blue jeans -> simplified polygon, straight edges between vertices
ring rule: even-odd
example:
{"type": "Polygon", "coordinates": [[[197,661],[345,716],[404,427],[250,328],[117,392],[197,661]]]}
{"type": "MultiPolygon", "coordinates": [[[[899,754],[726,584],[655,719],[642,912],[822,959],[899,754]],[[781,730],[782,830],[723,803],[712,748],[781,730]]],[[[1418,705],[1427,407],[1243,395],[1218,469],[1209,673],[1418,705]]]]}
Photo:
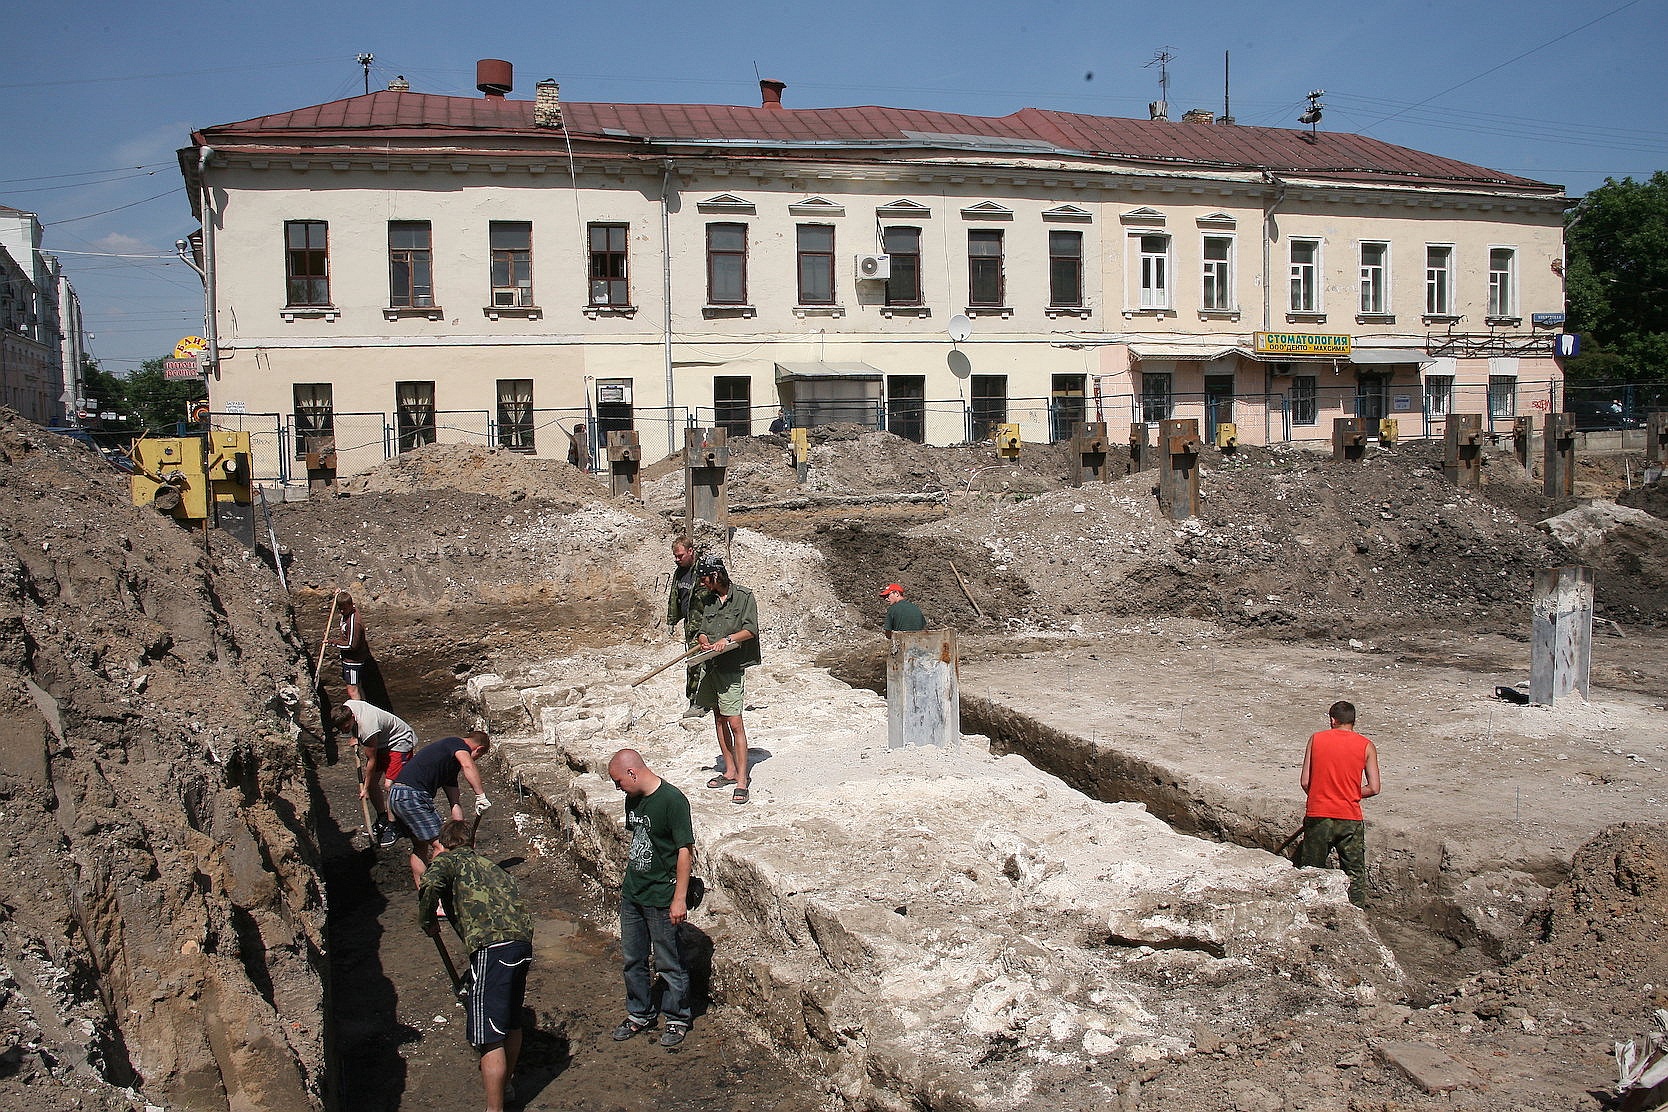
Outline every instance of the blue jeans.
{"type": "Polygon", "coordinates": [[[659,1009],[668,1021],[688,1024],[691,1019],[688,974],[678,942],[678,928],[669,920],[669,909],[646,906],[621,898],[619,911],[624,977],[627,994],[628,1013],[635,1021],[648,1022],[657,1014],[651,996],[652,980],[648,960],[652,943],[655,970],[666,984],[659,1009]]]}

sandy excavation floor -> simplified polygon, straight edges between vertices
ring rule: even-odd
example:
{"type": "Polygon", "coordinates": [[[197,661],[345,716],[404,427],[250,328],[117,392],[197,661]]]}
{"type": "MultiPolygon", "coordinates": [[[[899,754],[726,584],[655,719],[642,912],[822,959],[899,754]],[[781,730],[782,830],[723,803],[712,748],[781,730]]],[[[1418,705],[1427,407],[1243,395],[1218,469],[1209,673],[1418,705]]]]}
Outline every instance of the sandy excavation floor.
{"type": "MultiPolygon", "coordinates": [[[[1330,699],[1354,694],[1385,755],[1386,794],[1370,806],[1377,927],[1415,978],[1405,999],[1318,1021],[1304,1014],[1250,1026],[1231,1012],[1187,1032],[1187,1052],[1108,1075],[1108,1107],[1174,1109],[1601,1108],[1613,1079],[1610,1040],[1641,1034],[1668,999],[1668,840],[1662,631],[1668,624],[1668,492],[1635,487],[1639,458],[1582,460],[1577,499],[1551,500],[1508,458],[1490,454],[1481,492],[1456,492],[1440,477],[1440,449],[1414,443],[1349,466],[1305,453],[1258,449],[1204,460],[1202,516],[1179,525],[1156,514],[1150,474],[1069,490],[1064,446],[1029,447],[1019,461],[998,461],[988,447],[924,448],[881,433],[816,429],[809,483],[799,486],[778,437],[733,444],[730,531],[702,527],[699,540],[728,552],[736,581],[758,588],[767,645],[869,686],[880,673],[878,586],[900,579],[933,620],[961,631],[966,708],[993,737],[1092,797],[1141,799],[1153,813],[1212,838],[1269,848],[1294,826],[1301,741],[1330,699]],[[1600,625],[1591,704],[1521,709],[1489,698],[1493,686],[1527,679],[1527,602],[1534,569],[1576,561],[1595,567],[1600,625]],[[1162,771],[1157,790],[1134,792],[1131,771],[1162,771]]],[[[172,933],[181,911],[209,925],[191,938],[250,940],[248,906],[270,956],[308,952],[282,931],[325,912],[324,901],[288,872],[275,893],[246,888],[235,856],[198,881],[162,833],[140,838],[178,893],[156,906],[108,899],[147,945],[143,976],[98,976],[101,958],[56,926],[73,894],[132,856],[133,831],[235,824],[235,795],[172,788],[215,768],[249,769],[286,683],[305,689],[332,588],[354,589],[384,664],[436,728],[466,712],[454,702],[469,676],[600,650],[658,663],[672,650],[660,618],[683,492],[675,460],[645,469],[641,500],[610,498],[606,483],[558,464],[448,445],[407,454],[341,493],[277,507],[273,517],[293,589],[289,600],[255,558],[142,517],[98,466],[5,428],[0,473],[14,558],[6,657],[19,722],[54,700],[68,741],[50,755],[51,782],[88,817],[55,815],[14,732],[3,813],[13,839],[3,953],[16,985],[4,1004],[20,1068],[0,1072],[0,1096],[27,1107],[142,1108],[57,1015],[98,1017],[100,994],[184,992],[204,959],[172,933]]],[[[537,1107],[639,1107],[612,1089],[603,1045],[583,1072],[565,1057],[607,1019],[609,916],[507,834],[497,852],[521,859],[555,930],[551,967],[583,966],[594,1002],[540,1011],[551,1032],[537,1107]]],[[[317,1018],[285,1024],[311,984],[297,959],[276,956],[253,996],[259,1019],[312,1056],[302,1084],[380,1094],[368,1107],[428,1109],[475,1090],[451,1031],[407,1033],[370,1057],[378,1077],[320,1083],[317,1018]]],[[[410,880],[323,838],[278,860],[285,870],[322,866],[392,909],[410,880]]],[[[432,970],[333,998],[336,1031],[366,1024],[402,994],[432,1018],[432,970]]],[[[804,1108],[805,1085],[760,1063],[744,1070],[747,1107],[804,1108]]],[[[682,1094],[687,1064],[671,1057],[634,1059],[635,1088],[682,1094]]],[[[379,972],[426,962],[405,942],[367,956],[379,972]]],[[[333,806],[344,766],[319,765],[319,793],[333,806]]],[[[360,944],[395,945],[394,913],[360,944]]],[[[356,901],[330,899],[330,916],[352,913],[356,901]]]]}

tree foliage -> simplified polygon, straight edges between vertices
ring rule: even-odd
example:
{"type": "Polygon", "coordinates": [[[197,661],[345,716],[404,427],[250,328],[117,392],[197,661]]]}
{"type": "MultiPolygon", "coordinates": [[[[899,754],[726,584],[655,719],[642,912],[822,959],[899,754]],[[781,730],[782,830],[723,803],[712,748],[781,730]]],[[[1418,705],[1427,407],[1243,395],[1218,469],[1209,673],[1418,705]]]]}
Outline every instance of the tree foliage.
{"type": "Polygon", "coordinates": [[[189,420],[189,403],[207,396],[206,385],[201,377],[181,380],[167,379],[164,375],[164,358],[145,360],[139,370],[129,375],[126,381],[126,396],[134,418],[141,427],[156,432],[173,429],[178,422],[189,420]]]}
{"type": "Polygon", "coordinates": [[[1569,214],[1566,225],[1568,262],[1566,275],[1567,327],[1583,335],[1584,355],[1568,365],[1571,379],[1616,382],[1668,382],[1668,172],[1658,171],[1646,182],[1610,179],[1581,199],[1569,214]]]}

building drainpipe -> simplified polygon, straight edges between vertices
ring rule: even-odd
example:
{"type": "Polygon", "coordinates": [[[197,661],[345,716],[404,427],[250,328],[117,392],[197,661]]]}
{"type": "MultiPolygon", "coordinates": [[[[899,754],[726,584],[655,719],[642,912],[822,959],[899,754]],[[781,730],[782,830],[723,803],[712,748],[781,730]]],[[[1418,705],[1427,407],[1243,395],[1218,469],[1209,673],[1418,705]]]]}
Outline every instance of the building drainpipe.
{"type": "Polygon", "coordinates": [[[216,278],[216,258],[214,224],[210,193],[205,176],[206,167],[214,152],[212,147],[205,145],[200,149],[198,164],[199,181],[201,192],[202,223],[204,235],[204,299],[205,335],[208,345],[208,371],[217,381],[219,377],[219,358],[217,328],[216,278]]]}
{"type": "Polygon", "coordinates": [[[673,412],[675,401],[675,384],[673,352],[672,281],[671,275],[669,201],[675,166],[671,160],[666,160],[664,167],[661,197],[663,328],[664,384],[667,408],[667,420],[669,439],[669,451],[674,452],[681,450],[682,441],[677,432],[673,412]]]}
{"type": "MultiPolygon", "coordinates": [[[[1262,331],[1271,331],[1272,298],[1271,271],[1272,236],[1271,231],[1275,211],[1283,200],[1286,192],[1286,183],[1273,173],[1264,171],[1264,182],[1274,187],[1273,195],[1263,211],[1262,232],[1262,331]]],[[[1273,372],[1265,361],[1265,396],[1273,393],[1273,372]]]]}

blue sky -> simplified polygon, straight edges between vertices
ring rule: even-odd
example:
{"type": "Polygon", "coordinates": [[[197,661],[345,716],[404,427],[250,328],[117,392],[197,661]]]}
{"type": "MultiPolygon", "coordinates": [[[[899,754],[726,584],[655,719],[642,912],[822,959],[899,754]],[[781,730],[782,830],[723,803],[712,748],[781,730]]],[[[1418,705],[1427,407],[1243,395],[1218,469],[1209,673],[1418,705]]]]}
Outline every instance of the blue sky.
{"type": "Polygon", "coordinates": [[[95,357],[122,374],[202,329],[200,282],[173,254],[173,242],[195,230],[174,157],[193,129],[361,94],[364,77],[355,54],[373,52],[372,89],[402,74],[416,91],[474,96],[474,61],[500,57],[515,64],[517,98],[530,98],[537,79],[556,77],[565,100],[758,104],[758,77],[784,80],[789,108],[876,104],[1001,116],[1027,106],[1142,118],[1159,93],[1158,53],[1167,52],[1172,119],[1188,108],[1222,109],[1224,52],[1230,55],[1232,113],[1243,124],[1295,127],[1309,90],[1325,89],[1323,129],[1356,133],[1565,186],[1573,197],[1616,177],[1645,178],[1668,163],[1668,9],[1660,0],[1598,0],[1589,6],[1538,0],[1397,0],[1375,4],[1218,0],[1094,4],[1075,0],[963,0],[685,3],[483,4],[298,0],[285,4],[69,1],[13,7],[0,79],[0,203],[38,213],[46,226],[44,248],[62,258],[84,302],[95,357]]]}

